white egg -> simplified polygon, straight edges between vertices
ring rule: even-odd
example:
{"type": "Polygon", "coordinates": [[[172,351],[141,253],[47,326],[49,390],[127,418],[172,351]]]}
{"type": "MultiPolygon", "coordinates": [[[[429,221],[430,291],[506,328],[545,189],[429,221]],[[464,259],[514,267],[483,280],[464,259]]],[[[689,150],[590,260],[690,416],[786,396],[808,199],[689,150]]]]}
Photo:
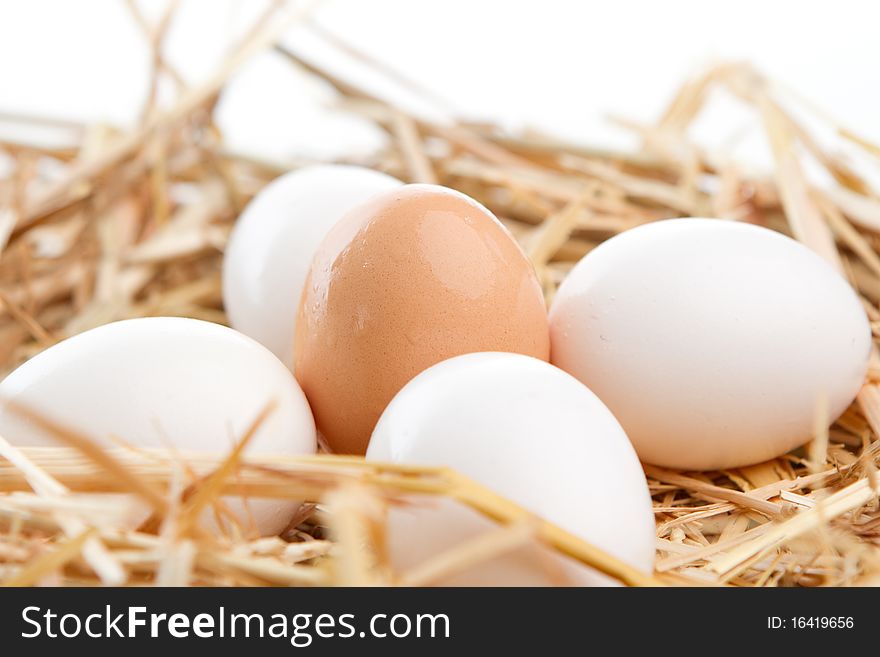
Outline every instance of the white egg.
{"type": "MultiPolygon", "coordinates": [[[[253,340],[225,326],[192,319],[159,317],[127,320],[104,325],[65,340],[36,355],[0,382],[0,435],[17,446],[42,446],[59,444],[53,436],[15,412],[16,403],[62,426],[78,431],[104,445],[120,440],[134,447],[170,447],[184,451],[228,452],[270,402],[277,404],[249,442],[245,453],[296,455],[316,452],[315,426],[307,401],[292,375],[273,354],[253,340]]],[[[252,516],[261,535],[275,534],[284,528],[298,505],[294,502],[255,499],[232,504],[245,531],[250,527],[252,516]]]]}
{"type": "MultiPolygon", "coordinates": [[[[374,430],[367,453],[367,459],[398,463],[448,466],[516,502],[523,507],[646,572],[652,571],[655,539],[653,511],[645,478],[632,446],[617,421],[597,397],[573,377],[538,359],[511,353],[474,353],[446,360],[417,375],[391,401],[374,430]]],[[[389,542],[392,561],[399,571],[409,569],[498,525],[453,501],[435,501],[391,509],[389,516],[389,542]]],[[[551,553],[547,547],[533,545],[493,559],[439,583],[446,585],[532,586],[564,583],[582,585],[611,583],[610,579],[568,558],[551,553]]]]}
{"type": "Polygon", "coordinates": [[[292,369],[293,339],[298,306],[303,286],[315,251],[331,227],[349,210],[375,195],[402,185],[400,181],[376,171],[356,166],[338,165],[316,165],[290,172],[276,179],[256,195],[237,220],[226,249],[223,268],[223,295],[225,308],[232,326],[266,346],[292,369]]]}
{"type": "Polygon", "coordinates": [[[579,261],[561,286],[550,311],[551,361],[580,379],[604,401],[624,427],[643,462],[685,469],[717,469],[751,464],[776,457],[809,440],[822,408],[829,423],[848,407],[864,382],[871,345],[871,331],[860,300],[842,276],[811,250],[782,234],[753,225],[711,219],[678,219],[641,226],[608,240],[579,261]]]}

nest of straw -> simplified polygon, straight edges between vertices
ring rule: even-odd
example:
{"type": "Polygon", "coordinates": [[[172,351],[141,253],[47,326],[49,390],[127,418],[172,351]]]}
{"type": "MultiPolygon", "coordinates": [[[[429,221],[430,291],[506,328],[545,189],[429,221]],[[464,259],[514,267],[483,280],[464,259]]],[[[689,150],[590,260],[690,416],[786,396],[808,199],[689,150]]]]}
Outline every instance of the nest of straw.
{"type": "MultiPolygon", "coordinates": [[[[225,240],[242,206],[266,183],[290,167],[230,152],[211,117],[230,74],[251,56],[268,48],[336,89],[341,104],[374,122],[389,135],[388,148],[362,163],[411,182],[433,182],[459,189],[484,203],[510,228],[534,263],[549,303],[565,273],[600,241],[642,223],[678,216],[716,216],[761,224],[796,237],[840,269],[858,292],[873,323],[880,321],[880,200],[844,156],[823,146],[782,99],[782,89],[746,64],[721,64],[683,86],[656,125],[635,126],[644,146],[634,153],[596,151],[531,135],[510,135],[489,124],[431,124],[277,45],[279,37],[300,14],[276,3],[209,80],[199,87],[187,87],[160,51],[173,9],[154,26],[139,18],[153,49],[153,90],[163,76],[180,87],[180,99],[171,109],[159,109],[152,93],[139,128],[125,134],[110,128],[8,115],[0,120],[61,131],[72,146],[52,149],[25,143],[0,142],[12,165],[0,186],[0,368],[4,373],[61,339],[115,319],[172,314],[224,323],[219,274],[225,240]],[[687,134],[713,90],[722,88],[738,97],[759,115],[777,166],[771,175],[753,174],[725,157],[698,148],[687,134]],[[818,187],[804,170],[819,167],[831,182],[818,187]]],[[[384,466],[332,455],[264,461],[241,454],[247,435],[230,454],[186,454],[101,447],[63,427],[50,426],[62,447],[18,449],[0,438],[0,582],[8,584],[317,585],[340,584],[429,584],[536,539],[630,584],[773,586],[880,584],[880,515],[876,467],[880,451],[880,399],[875,352],[869,376],[856,402],[828,431],[821,425],[807,447],[765,463],[721,472],[683,473],[645,465],[657,520],[657,558],[654,576],[644,575],[487,490],[445,469],[384,466]],[[384,548],[384,509],[414,495],[451,497],[498,521],[498,528],[406,573],[392,572],[384,548]],[[196,519],[226,493],[308,500],[281,537],[255,538],[235,526],[223,537],[205,533],[196,519]],[[102,493],[134,494],[150,505],[154,516],[136,531],[126,529],[102,493]]],[[[839,140],[878,167],[880,148],[823,118],[839,140]]],[[[412,84],[342,43],[334,44],[403,86],[412,84]]]]}

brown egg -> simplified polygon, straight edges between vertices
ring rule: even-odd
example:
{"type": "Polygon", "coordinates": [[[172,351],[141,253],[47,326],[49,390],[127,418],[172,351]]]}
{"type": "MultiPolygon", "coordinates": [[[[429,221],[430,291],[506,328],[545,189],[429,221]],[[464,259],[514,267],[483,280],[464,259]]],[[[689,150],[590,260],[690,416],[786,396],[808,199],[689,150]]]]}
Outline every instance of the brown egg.
{"type": "Polygon", "coordinates": [[[375,423],[394,395],[415,375],[444,359],[470,352],[491,351],[515,352],[549,360],[549,339],[546,310],[542,292],[530,262],[502,224],[486,208],[459,192],[435,185],[406,185],[373,198],[349,212],[328,234],[315,255],[300,303],[295,336],[295,373],[311,405],[318,427],[334,452],[364,454],[375,423]]]}

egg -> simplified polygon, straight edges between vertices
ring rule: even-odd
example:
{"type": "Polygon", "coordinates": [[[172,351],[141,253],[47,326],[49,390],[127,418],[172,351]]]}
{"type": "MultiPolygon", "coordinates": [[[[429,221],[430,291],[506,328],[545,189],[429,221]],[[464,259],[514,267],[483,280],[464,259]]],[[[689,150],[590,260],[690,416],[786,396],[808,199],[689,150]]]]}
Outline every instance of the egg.
{"type": "MultiPolygon", "coordinates": [[[[452,358],[431,367],[412,379],[394,398],[377,423],[367,451],[367,459],[394,463],[450,467],[648,574],[653,570],[655,534],[654,516],[646,480],[630,441],[612,414],[590,390],[568,374],[539,359],[511,353],[475,353],[452,358]]],[[[392,507],[388,520],[388,543],[392,562],[398,571],[412,569],[430,558],[498,526],[452,500],[392,507]]],[[[524,586],[558,584],[608,584],[611,580],[569,558],[555,554],[533,543],[435,583],[454,586],[524,586]]]]}
{"type": "Polygon", "coordinates": [[[426,368],[451,356],[480,351],[508,351],[549,359],[549,336],[543,295],[530,262],[502,224],[484,207],[461,193],[435,185],[407,185],[379,195],[349,212],[330,232],[316,253],[301,301],[295,336],[295,371],[314,412],[318,428],[335,452],[363,454],[375,423],[389,401],[407,381],[426,368]]]}
{"type": "Polygon", "coordinates": [[[307,273],[316,249],[328,231],[348,210],[378,193],[393,189],[403,184],[390,176],[362,167],[342,165],[316,165],[302,168],[279,177],[259,192],[244,210],[236,222],[224,254],[222,290],[225,308],[232,326],[266,346],[288,366],[292,365],[293,337],[297,308],[307,273]]]}
{"type": "Polygon", "coordinates": [[[837,271],[805,246],[779,233],[753,225],[712,219],[677,219],[640,226],[606,241],[583,258],[563,281],[550,311],[552,362],[580,379],[604,401],[626,430],[642,461],[669,467],[696,470],[730,468],[772,459],[811,439],[817,419],[834,420],[853,401],[866,375],[872,334],[859,298],[837,271]]]}
{"type": "MultiPolygon", "coordinates": [[[[0,384],[0,434],[16,446],[43,446],[59,444],[54,436],[16,411],[17,404],[55,423],[78,432],[105,445],[115,445],[121,440],[135,448],[166,447],[184,451],[228,452],[270,402],[276,404],[246,446],[246,453],[292,455],[315,453],[316,431],[306,399],[289,370],[271,353],[255,341],[227,327],[193,319],[159,317],[127,320],[101,326],[67,339],[38,354],[8,375],[0,384]]],[[[241,527],[247,531],[255,521],[257,530],[266,536],[283,530],[298,506],[293,501],[255,500],[232,500],[241,527]]]]}

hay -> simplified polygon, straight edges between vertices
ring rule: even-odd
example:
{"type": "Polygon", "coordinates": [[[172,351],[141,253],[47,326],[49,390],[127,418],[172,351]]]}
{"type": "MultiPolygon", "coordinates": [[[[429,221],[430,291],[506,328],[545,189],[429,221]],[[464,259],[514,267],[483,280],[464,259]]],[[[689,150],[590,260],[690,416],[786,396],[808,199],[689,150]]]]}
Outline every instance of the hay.
{"type": "MultiPolygon", "coordinates": [[[[360,162],[408,181],[438,182],[470,194],[496,212],[532,258],[549,301],[572,264],[605,238],[643,223],[684,215],[714,215],[763,225],[796,237],[841,270],[860,294],[875,330],[880,319],[880,200],[845,158],[825,147],[789,108],[792,102],[834,131],[843,146],[878,166],[879,147],[843,128],[745,64],[722,64],[684,85],[655,126],[627,126],[642,137],[643,149],[629,154],[595,150],[534,135],[508,135],[493,126],[425,121],[332,74],[277,43],[290,21],[307,19],[307,11],[275,3],[204,85],[190,89],[162,55],[162,39],[173,19],[174,2],[155,26],[136,16],[153,51],[151,91],[138,128],[123,135],[113,128],[2,114],[3,122],[47,129],[68,138],[71,147],[48,148],[26,143],[0,142],[0,153],[10,156],[10,174],[0,181],[0,369],[4,373],[60,339],[112,320],[148,315],[177,315],[224,322],[219,275],[225,241],[240,209],[269,180],[291,167],[229,152],[211,114],[232,72],[256,53],[272,48],[298,68],[336,88],[340,105],[376,123],[390,137],[386,150],[360,162]],[[718,87],[750,104],[762,122],[776,165],[772,177],[753,174],[719,154],[705,152],[688,139],[688,130],[718,87]],[[157,107],[155,90],[161,78],[171,79],[181,98],[170,110],[157,107]],[[808,166],[823,168],[832,184],[817,186],[806,173],[808,166]]],[[[646,576],[460,476],[443,469],[391,466],[331,455],[268,461],[241,453],[248,436],[228,455],[186,454],[125,448],[101,449],[62,427],[50,427],[65,447],[17,449],[0,439],[0,582],[10,585],[45,584],[286,585],[430,583],[537,539],[632,585],[670,584],[759,586],[867,584],[880,578],[880,518],[876,470],[880,449],[880,374],[876,349],[868,379],[855,404],[826,432],[822,426],[810,446],[772,461],[723,472],[684,473],[646,466],[657,522],[657,561],[655,577],[646,576]],[[501,527],[403,574],[391,570],[383,543],[386,507],[411,501],[413,495],[451,497],[499,521],[501,527]],[[309,500],[281,537],[255,538],[236,525],[217,537],[200,528],[198,517],[208,506],[223,517],[222,493],[309,500]],[[124,529],[124,508],[105,501],[104,494],[124,492],[149,504],[154,516],[137,530],[124,529]]],[[[324,40],[397,84],[440,106],[427,92],[322,30],[313,28],[324,40]]]]}

